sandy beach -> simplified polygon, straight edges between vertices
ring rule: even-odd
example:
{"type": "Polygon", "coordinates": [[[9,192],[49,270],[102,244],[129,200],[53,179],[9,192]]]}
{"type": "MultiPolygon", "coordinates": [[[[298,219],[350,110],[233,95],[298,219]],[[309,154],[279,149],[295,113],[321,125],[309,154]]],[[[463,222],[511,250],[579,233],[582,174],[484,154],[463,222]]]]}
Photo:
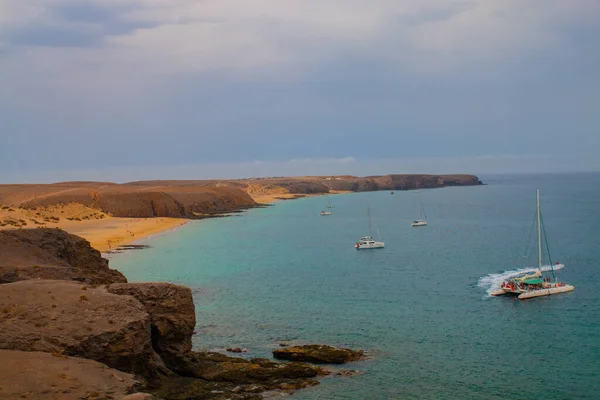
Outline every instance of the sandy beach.
{"type": "Polygon", "coordinates": [[[11,207],[0,209],[0,225],[0,229],[13,229],[43,227],[58,228],[82,237],[89,241],[93,247],[102,252],[106,252],[162,232],[168,231],[187,223],[189,219],[175,218],[125,218],[113,217],[94,209],[77,204],[55,206],[39,207],[33,210],[11,207]]]}
{"type": "Polygon", "coordinates": [[[339,194],[354,193],[351,191],[336,190],[332,190],[328,193],[321,193],[303,194],[281,193],[270,194],[266,193],[255,194],[251,193],[250,194],[254,201],[261,204],[267,204],[274,203],[280,201],[299,199],[301,198],[308,197],[323,196],[339,194]]]}
{"type": "Polygon", "coordinates": [[[186,219],[168,218],[118,218],[110,217],[106,219],[65,224],[61,228],[71,233],[82,237],[89,241],[93,247],[102,252],[105,252],[113,250],[120,246],[127,245],[160,233],[174,229],[190,221],[186,219]]]}

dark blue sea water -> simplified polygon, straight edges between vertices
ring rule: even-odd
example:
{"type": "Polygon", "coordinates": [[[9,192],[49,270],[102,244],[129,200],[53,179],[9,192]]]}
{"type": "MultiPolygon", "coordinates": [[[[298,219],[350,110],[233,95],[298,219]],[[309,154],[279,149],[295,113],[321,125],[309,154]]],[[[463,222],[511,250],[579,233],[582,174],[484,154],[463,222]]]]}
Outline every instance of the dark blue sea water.
{"type": "Polygon", "coordinates": [[[478,187],[454,187],[416,192],[387,191],[330,196],[334,215],[321,218],[318,213],[328,203],[324,196],[277,203],[274,207],[252,210],[240,216],[192,222],[181,229],[149,240],[151,249],[120,254],[111,260],[112,267],[123,271],[131,281],[169,281],[193,287],[198,325],[194,343],[197,349],[249,348],[248,357],[267,357],[279,343],[325,343],[367,350],[371,359],[344,367],[365,371],[361,376],[324,378],[320,386],[296,393],[297,399],[600,399],[600,174],[567,174],[557,175],[481,176],[486,185],[478,187]],[[563,262],[567,267],[557,272],[560,279],[576,286],[572,293],[524,301],[508,298],[490,298],[487,293],[491,281],[510,271],[536,265],[535,232],[527,247],[535,211],[535,188],[541,189],[542,211],[553,261],[563,262]],[[367,206],[386,245],[385,249],[357,251],[352,246],[359,237],[368,233],[367,206]],[[423,204],[430,226],[411,229],[410,221],[419,216],[419,200],[423,204]]]}

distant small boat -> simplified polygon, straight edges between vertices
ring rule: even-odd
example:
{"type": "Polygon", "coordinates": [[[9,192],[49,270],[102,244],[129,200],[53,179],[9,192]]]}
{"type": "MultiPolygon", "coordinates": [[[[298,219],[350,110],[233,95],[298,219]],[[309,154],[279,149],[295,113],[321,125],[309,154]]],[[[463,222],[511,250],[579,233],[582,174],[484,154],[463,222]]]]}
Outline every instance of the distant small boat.
{"type": "Polygon", "coordinates": [[[328,203],[326,207],[326,208],[331,209],[333,208],[333,204],[332,206],[329,199],[328,198],[328,203]]]}
{"type": "Polygon", "coordinates": [[[391,191],[390,195],[391,193],[393,196],[394,192],[395,191],[391,191]]]}
{"type": "Polygon", "coordinates": [[[319,215],[324,216],[330,215],[334,214],[330,211],[326,211],[325,210],[321,211],[319,215]]]}
{"type": "Polygon", "coordinates": [[[418,179],[416,182],[416,189],[411,190],[416,193],[419,193],[420,191],[419,187],[420,183],[420,182],[418,179]]]}
{"type": "Polygon", "coordinates": [[[385,245],[383,241],[375,241],[372,236],[372,226],[371,221],[370,208],[367,209],[368,214],[370,235],[361,237],[358,242],[356,242],[354,247],[358,250],[363,249],[368,249],[383,248],[385,245]]]}
{"type": "MultiPolygon", "coordinates": [[[[492,296],[510,295],[515,296],[519,299],[526,299],[543,296],[546,296],[573,291],[575,287],[558,281],[555,274],[554,267],[550,259],[550,266],[551,276],[544,277],[542,270],[543,257],[542,240],[542,233],[547,244],[541,217],[539,189],[536,191],[537,197],[537,225],[538,247],[538,269],[532,274],[522,274],[502,283],[499,288],[491,293],[492,296]]],[[[564,266],[557,262],[557,268],[564,266]]]]}

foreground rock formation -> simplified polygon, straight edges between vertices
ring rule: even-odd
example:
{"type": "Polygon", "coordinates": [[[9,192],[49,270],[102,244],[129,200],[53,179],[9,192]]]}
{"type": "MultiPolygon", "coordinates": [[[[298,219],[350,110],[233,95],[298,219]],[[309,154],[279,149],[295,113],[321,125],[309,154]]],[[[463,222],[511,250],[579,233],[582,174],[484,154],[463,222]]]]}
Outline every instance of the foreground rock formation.
{"type": "Polygon", "coordinates": [[[33,400],[62,399],[120,399],[135,390],[136,382],[131,374],[111,369],[98,362],[76,357],[68,357],[43,352],[0,350],[0,399],[12,400],[22,398],[33,400]]]}
{"type": "MultiPolygon", "coordinates": [[[[260,399],[262,392],[276,390],[288,392],[320,383],[315,378],[330,373],[322,368],[299,362],[281,363],[266,359],[240,359],[217,353],[192,351],[191,339],[197,322],[191,290],[182,286],[165,283],[128,283],[120,273],[109,269],[106,261],[82,239],[57,229],[0,231],[0,393],[0,399],[26,398],[37,399],[53,398],[68,399],[117,399],[139,390],[149,391],[161,399],[260,399]]],[[[351,350],[320,347],[320,351],[329,351],[329,358],[303,357],[310,362],[337,362],[341,350],[346,360],[355,359],[351,350]]],[[[130,398],[152,399],[151,394],[138,394],[130,398]]]]}
{"type": "Polygon", "coordinates": [[[105,284],[121,282],[126,282],[126,278],[119,272],[108,267],[108,260],[102,258],[100,252],[92,248],[86,240],[58,229],[40,228],[38,229],[25,229],[0,231],[0,283],[7,283],[30,279],[48,279],[71,280],[89,284],[105,284]]]}

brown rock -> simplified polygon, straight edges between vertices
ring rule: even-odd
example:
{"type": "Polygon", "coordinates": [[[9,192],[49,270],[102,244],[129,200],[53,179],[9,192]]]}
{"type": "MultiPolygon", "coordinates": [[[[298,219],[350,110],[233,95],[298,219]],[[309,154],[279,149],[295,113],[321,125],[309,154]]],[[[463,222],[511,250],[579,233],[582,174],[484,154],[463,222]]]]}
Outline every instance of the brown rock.
{"type": "Polygon", "coordinates": [[[22,281],[14,283],[0,285],[0,349],[8,349],[26,351],[40,351],[87,358],[101,362],[113,368],[146,376],[156,370],[150,337],[150,318],[142,305],[132,297],[116,295],[108,292],[102,287],[82,289],[87,286],[67,281],[22,281]]]}
{"type": "Polygon", "coordinates": [[[364,373],[363,371],[355,370],[340,370],[334,375],[341,377],[349,377],[357,375],[360,375],[364,373]]]}
{"type": "Polygon", "coordinates": [[[208,352],[204,353],[196,352],[190,352],[180,357],[178,367],[175,371],[184,376],[199,378],[211,381],[220,382],[245,383],[270,382],[283,379],[298,379],[311,378],[329,373],[320,368],[303,363],[294,362],[288,363],[280,363],[265,359],[255,359],[249,360],[227,356],[219,353],[208,352]]]}
{"type": "Polygon", "coordinates": [[[233,348],[227,348],[226,351],[234,353],[244,353],[248,352],[248,350],[244,348],[244,349],[237,347],[233,348]]]}
{"type": "Polygon", "coordinates": [[[109,368],[105,365],[95,361],[74,357],[56,357],[49,353],[0,350],[0,400],[12,400],[22,398],[33,400],[58,399],[75,399],[110,398],[119,399],[132,391],[136,383],[130,374],[109,368]]]}
{"type": "Polygon", "coordinates": [[[0,231],[0,283],[7,283],[31,279],[44,279],[73,280],[95,285],[122,282],[127,282],[126,278],[117,270],[113,270],[108,267],[108,260],[102,258],[100,252],[92,248],[87,240],[59,229],[43,228],[27,229],[0,231]]]}
{"type": "Polygon", "coordinates": [[[183,286],[166,283],[127,283],[125,284],[114,284],[107,287],[108,292],[120,295],[130,295],[137,299],[144,307],[146,311],[150,316],[152,341],[153,348],[160,355],[167,366],[177,368],[176,361],[178,356],[191,350],[192,346],[191,338],[196,324],[195,311],[191,290],[183,286]]]}
{"type": "Polygon", "coordinates": [[[338,348],[326,345],[305,345],[273,350],[274,358],[295,361],[301,361],[324,364],[328,363],[333,364],[342,364],[351,361],[355,361],[364,358],[364,351],[358,350],[359,351],[343,348],[338,348]]]}

